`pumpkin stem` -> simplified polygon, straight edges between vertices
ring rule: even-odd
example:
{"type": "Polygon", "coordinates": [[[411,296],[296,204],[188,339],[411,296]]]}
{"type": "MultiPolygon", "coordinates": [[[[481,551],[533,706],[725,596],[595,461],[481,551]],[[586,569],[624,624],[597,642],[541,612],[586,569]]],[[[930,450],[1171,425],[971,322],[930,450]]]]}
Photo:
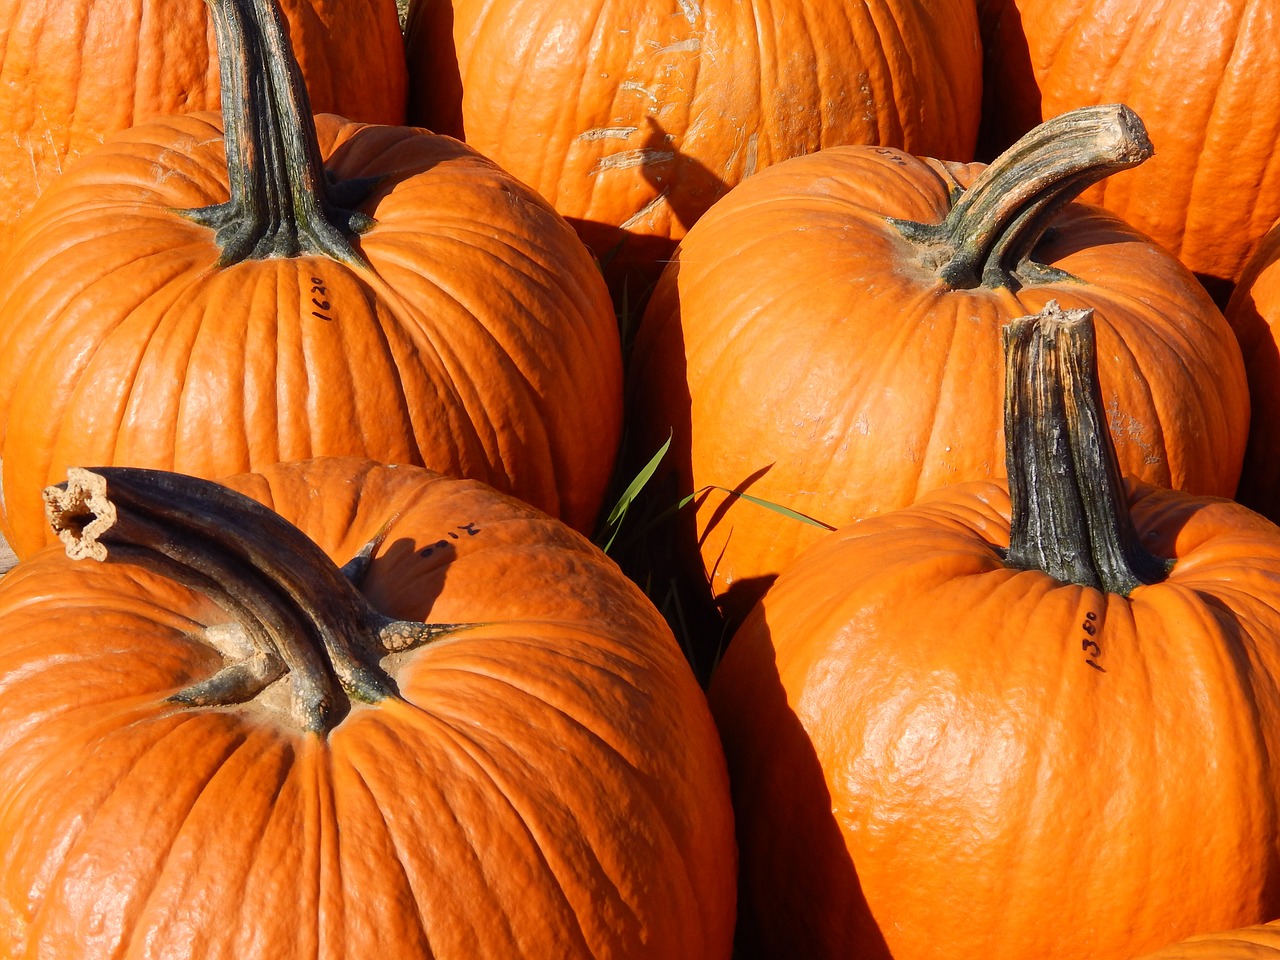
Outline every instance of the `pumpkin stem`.
{"type": "Polygon", "coordinates": [[[307,91],[277,0],[208,0],[217,39],[224,132],[230,190],[228,202],[177,212],[214,229],[222,267],[249,259],[321,255],[356,266],[364,263],[345,235],[370,228],[372,219],[344,205],[358,203],[374,185],[374,180],[330,182],[325,171],[307,91]]]}
{"type": "Polygon", "coordinates": [[[917,242],[943,282],[952,289],[1002,286],[1016,289],[1023,285],[1067,278],[1067,274],[1031,260],[1031,253],[1061,208],[1095,182],[1148,160],[1154,152],[1141,119],[1123,103],[1079,108],[1040,124],[995,159],[959,197],[942,223],[930,224],[899,220],[893,221],[906,237],[917,242]]]}
{"type": "Polygon", "coordinates": [[[1164,580],[1170,566],[1143,548],[1129,512],[1125,487],[1107,426],[1096,362],[1095,332],[1092,309],[1062,310],[1052,300],[1039,314],[1014,320],[1003,327],[1005,358],[1005,426],[1008,482],[1011,501],[1011,532],[1007,562],[1010,567],[1042,570],[1057,579],[1127,596],[1136,586],[1164,580]]]}
{"type": "Polygon", "coordinates": [[[121,467],[69,468],[67,481],[44,490],[47,517],[71,558],[137,564],[202,592],[232,616],[232,623],[206,627],[204,637],[231,661],[216,674],[173,695],[172,700],[197,706],[224,705],[249,701],[287,672],[290,682],[290,715],[301,729],[324,734],[341,719],[353,699],[373,704],[396,694],[394,682],[375,662],[381,655],[422,645],[468,626],[464,624],[429,624],[391,619],[374,610],[352,582],[312,540],[274,511],[217,483],[165,471],[121,467]]]}

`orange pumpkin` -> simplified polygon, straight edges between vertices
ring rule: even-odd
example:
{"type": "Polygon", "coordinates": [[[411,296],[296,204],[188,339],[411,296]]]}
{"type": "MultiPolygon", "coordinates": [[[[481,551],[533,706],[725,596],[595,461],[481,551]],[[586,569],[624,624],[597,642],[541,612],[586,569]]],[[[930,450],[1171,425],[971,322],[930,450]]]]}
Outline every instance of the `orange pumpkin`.
{"type": "Polygon", "coordinates": [[[663,619],[607,557],[567,527],[476,482],[447,479],[420,468],[326,459],[278,466],[219,485],[163,472],[116,468],[79,472],[48,497],[74,561],[54,546],[19,564],[0,583],[0,953],[9,958],[275,958],[279,960],[545,958],[653,958],[728,960],[734,914],[734,849],[726,773],[706,702],[663,619]],[[332,561],[351,559],[349,579],[332,561]]]}
{"type": "MultiPolygon", "coordinates": [[[[213,33],[205,4],[188,0],[3,0],[0,4],[0,32],[5,47],[0,67],[0,185],[5,201],[0,207],[0,249],[17,221],[44,188],[68,165],[110,136],[133,125],[164,115],[219,108],[219,77],[213,33]]],[[[291,37],[316,109],[367,122],[404,123],[407,76],[395,0],[281,0],[291,37]]]]}
{"type": "Polygon", "coordinates": [[[1170,946],[1145,954],[1136,960],[1275,960],[1280,957],[1280,920],[1224,932],[1198,935],[1170,946]]]}
{"type": "Polygon", "coordinates": [[[1253,924],[1280,915],[1274,867],[1280,842],[1280,770],[1274,762],[1280,737],[1280,529],[1239,504],[1120,479],[1095,368],[1105,347],[1093,338],[1089,311],[1047,311],[1009,328],[1009,481],[972,482],[938,490],[908,508],[849,525],[809,549],[785,570],[732,639],[708,691],[728,757],[740,843],[744,957],[937,958],[942,930],[949,959],[1123,960],[1199,932],[1253,924]]]}
{"type": "Polygon", "coordinates": [[[406,30],[410,85],[410,121],[462,138],[542,193],[572,223],[603,262],[615,288],[629,281],[632,296],[652,283],[680,237],[717,198],[752,173],[785,158],[841,143],[877,143],[956,160],[972,159],[979,117],[981,71],[978,27],[973,0],[935,0],[927,4],[889,0],[666,0],[638,3],[633,0],[412,0],[406,30]]]}
{"type": "Polygon", "coordinates": [[[1236,499],[1280,523],[1280,222],[1264,238],[1247,264],[1226,308],[1226,317],[1239,340],[1244,358],[1252,408],[1249,437],[1236,499]]]}
{"type": "Polygon", "coordinates": [[[655,290],[639,327],[631,366],[634,388],[629,407],[636,447],[648,455],[673,433],[671,461],[680,495],[699,496],[678,534],[686,555],[698,556],[723,607],[740,617],[786,563],[823,531],[744,499],[754,496],[834,526],[910,504],[921,494],[941,485],[1002,475],[1004,459],[1000,406],[1000,332],[1004,323],[1053,301],[1097,310],[1102,384],[1123,466],[1143,480],[1225,497],[1236,490],[1250,412],[1239,347],[1217,308],[1179,261],[1111,214],[1068,200],[1092,181],[1142,161],[1151,148],[1139,119],[1123,106],[1078,110],[1041,126],[989,167],[946,164],[884,148],[838,147],[781,163],[741,184],[690,231],[655,290]]]}
{"type": "Polygon", "coordinates": [[[984,52],[983,157],[994,155],[1041,120],[1083,106],[1123,100],[1147,121],[1157,153],[1150,163],[1096,185],[1082,199],[1105,206],[1173,252],[1224,301],[1255,244],[1280,215],[1280,178],[1271,159],[1280,137],[1280,106],[1258,92],[1280,86],[1280,46],[1274,42],[1278,4],[1269,0],[979,0],[984,52]]]}
{"type": "Polygon", "coordinates": [[[229,0],[219,0],[227,115],[189,114],[133,128],[79,162],[41,196],[0,271],[0,438],[3,460],[4,532],[20,557],[47,542],[39,491],[74,463],[130,463],[214,478],[280,461],[322,455],[366,456],[481,479],[583,529],[590,527],[604,494],[621,428],[621,361],[616,318],[600,273],[568,224],[529,189],[457,141],[410,127],[370,126],[323,114],[313,121],[282,30],[269,5],[254,2],[249,19],[229,16],[229,0]]]}

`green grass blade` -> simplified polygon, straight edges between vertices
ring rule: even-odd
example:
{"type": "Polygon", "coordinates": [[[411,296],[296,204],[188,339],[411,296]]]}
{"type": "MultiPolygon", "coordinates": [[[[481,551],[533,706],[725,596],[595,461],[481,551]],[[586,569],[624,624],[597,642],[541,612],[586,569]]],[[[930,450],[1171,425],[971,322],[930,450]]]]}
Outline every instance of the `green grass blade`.
{"type": "Polygon", "coordinates": [[[608,553],[632,504],[655,473],[659,465],[668,452],[672,439],[670,435],[658,450],[632,480],[616,501],[606,518],[605,527],[607,537],[601,546],[604,551],[608,553]]]}
{"type": "Polygon", "coordinates": [[[682,508],[709,490],[717,490],[780,514],[791,519],[828,530],[836,530],[836,527],[800,512],[777,503],[742,492],[716,485],[707,485],[688,495],[679,502],[677,509],[682,508]]]}

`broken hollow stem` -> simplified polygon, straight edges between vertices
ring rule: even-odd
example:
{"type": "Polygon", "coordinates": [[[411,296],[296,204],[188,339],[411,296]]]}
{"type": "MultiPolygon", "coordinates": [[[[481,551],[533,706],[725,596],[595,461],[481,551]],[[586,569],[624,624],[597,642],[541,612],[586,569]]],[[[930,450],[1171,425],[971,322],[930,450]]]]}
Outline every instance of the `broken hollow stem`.
{"type": "Polygon", "coordinates": [[[172,696],[173,701],[200,706],[248,702],[286,673],[290,682],[290,715],[302,730],[325,734],[348,711],[351,700],[374,703],[395,695],[394,681],[375,663],[383,654],[413,648],[468,626],[459,624],[431,624],[387,618],[372,608],[357,588],[312,540],[274,511],[217,483],[165,471],[118,467],[69,468],[67,481],[44,490],[47,518],[71,558],[136,564],[188,586],[214,600],[233,620],[207,629],[235,638],[249,653],[172,696]]]}

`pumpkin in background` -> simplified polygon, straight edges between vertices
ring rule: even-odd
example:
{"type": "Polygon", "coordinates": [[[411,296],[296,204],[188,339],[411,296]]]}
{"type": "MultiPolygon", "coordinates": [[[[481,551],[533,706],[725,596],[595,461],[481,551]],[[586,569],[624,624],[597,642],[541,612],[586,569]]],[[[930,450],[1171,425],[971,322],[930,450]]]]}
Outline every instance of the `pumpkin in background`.
{"type": "Polygon", "coordinates": [[[512,960],[558,958],[728,960],[736,895],[732,819],[724,761],[706,703],[665,621],[606,556],[565,526],[478,483],[364,461],[321,459],[230,479],[228,487],[164,472],[117,468],[78,472],[48,499],[66,542],[22,562],[0,581],[0,949],[4,957],[98,960],[130,954],[162,960],[200,958],[512,960]],[[351,557],[348,579],[333,564],[351,557]]]}
{"type": "Polygon", "coordinates": [[[1277,960],[1280,956],[1280,921],[1223,932],[1198,935],[1176,944],[1146,954],[1134,960],[1277,960]]]}
{"type": "Polygon", "coordinates": [[[615,289],[628,282],[633,296],[652,282],[677,241],[714,201],[753,172],[782,159],[844,142],[881,144],[956,160],[972,160],[979,119],[981,88],[980,43],[973,0],[936,0],[927,4],[887,0],[656,0],[590,0],[411,0],[406,31],[410,84],[410,121],[460,137],[542,193],[579,231],[587,245],[600,257],[615,289]]]}
{"type": "Polygon", "coordinates": [[[599,271],[569,225],[529,189],[458,141],[415,128],[365,125],[310,112],[273,7],[257,0],[240,15],[230,0],[217,0],[228,122],[213,114],[185,115],[133,128],[84,158],[42,194],[0,270],[0,434],[3,445],[4,534],[21,558],[48,540],[39,491],[75,462],[148,466],[212,478],[286,460],[331,454],[427,465],[441,472],[481,479],[585,530],[591,526],[609,480],[621,428],[621,358],[616,317],[599,271]]]}
{"type": "Polygon", "coordinates": [[[1104,206],[1173,251],[1223,302],[1251,250],[1280,214],[1280,170],[1271,159],[1280,136],[1280,105],[1258,92],[1280,87],[1280,46],[1274,41],[1280,3],[1266,0],[978,0],[984,43],[984,104],[980,156],[991,157],[1043,119],[1080,106],[1121,101],[1130,105],[1147,123],[1157,152],[1151,163],[1098,184],[1082,198],[1104,206]]]}
{"type": "Polygon", "coordinates": [[[1248,262],[1226,308],[1226,317],[1239,340],[1244,358],[1252,408],[1249,437],[1236,499],[1280,524],[1280,226],[1279,222],[1264,238],[1248,262]]]}
{"type": "Polygon", "coordinates": [[[909,508],[851,524],[814,545],[785,570],[732,639],[708,692],[728,758],[742,863],[740,905],[744,957],[933,959],[942,951],[953,960],[1124,960],[1196,933],[1247,925],[1280,915],[1275,869],[1280,848],[1280,771],[1274,762],[1280,738],[1280,529],[1232,500],[1199,497],[1122,478],[1109,441],[1089,312],[1048,308],[1039,316],[1009,324],[1009,481],[977,481],[934,491],[909,508]]]}
{"type": "Polygon", "coordinates": [[[676,495],[698,497],[675,533],[680,553],[700,561],[723,608],[740,618],[795,554],[823,531],[746,500],[751,495],[834,526],[911,504],[921,493],[946,484],[1003,475],[1000,393],[1002,325],[1051,301],[1096,309],[1103,388],[1123,467],[1146,481],[1226,497],[1236,488],[1248,427],[1249,406],[1239,349],[1221,314],[1189,272],[1164,250],[1104,210],[1067,202],[1088,183],[1143,160],[1151,149],[1139,119],[1122,105],[1074,111],[1037,128],[988,168],[939,163],[883,148],[839,147],[780,163],[739,186],[691,230],[655,290],[639,327],[630,369],[634,387],[628,406],[635,449],[648,456],[672,433],[671,468],[678,477],[676,495]]]}
{"type": "MultiPolygon", "coordinates": [[[[4,53],[0,61],[0,184],[5,201],[0,207],[0,250],[17,220],[64,167],[114,133],[159,116],[219,108],[219,79],[214,36],[205,3],[194,0],[0,0],[0,32],[4,53]]],[[[404,123],[407,76],[395,0],[281,0],[292,40],[316,109],[369,123],[404,123]]]]}

